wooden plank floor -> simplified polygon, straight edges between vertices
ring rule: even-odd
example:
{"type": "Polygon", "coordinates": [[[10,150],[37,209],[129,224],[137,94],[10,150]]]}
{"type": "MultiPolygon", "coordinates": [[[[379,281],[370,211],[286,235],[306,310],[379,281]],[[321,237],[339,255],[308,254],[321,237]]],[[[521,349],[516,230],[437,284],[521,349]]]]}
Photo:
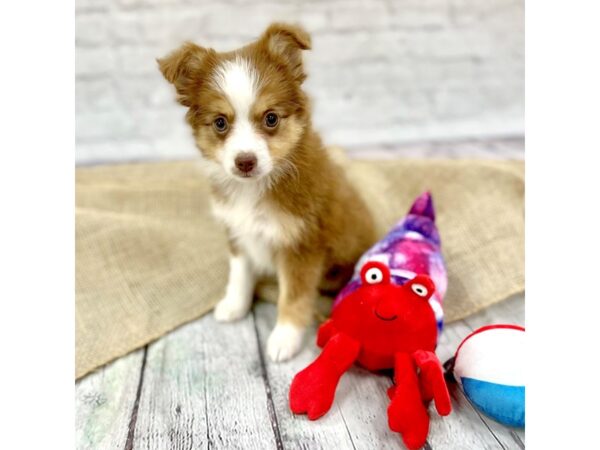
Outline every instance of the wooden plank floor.
{"type": "MultiPolygon", "coordinates": [[[[341,380],[332,409],[321,419],[311,422],[304,416],[295,416],[289,411],[287,402],[288,388],[293,375],[315,358],[319,351],[314,343],[314,329],[302,353],[290,362],[274,364],[263,354],[267,338],[274,324],[276,309],[274,305],[257,303],[248,318],[233,324],[217,324],[211,314],[180,328],[140,350],[130,354],[76,382],[76,440],[78,449],[277,449],[404,449],[399,435],[388,430],[386,412],[388,402],[386,390],[391,384],[391,378],[354,367],[341,380]]],[[[426,449],[524,449],[524,431],[504,427],[476,411],[454,384],[449,384],[454,410],[450,416],[441,419],[431,408],[431,427],[426,449]]],[[[437,352],[442,362],[452,356],[458,344],[470,331],[484,324],[504,322],[524,324],[524,297],[519,295],[463,320],[449,324],[444,329],[437,352]]]]}

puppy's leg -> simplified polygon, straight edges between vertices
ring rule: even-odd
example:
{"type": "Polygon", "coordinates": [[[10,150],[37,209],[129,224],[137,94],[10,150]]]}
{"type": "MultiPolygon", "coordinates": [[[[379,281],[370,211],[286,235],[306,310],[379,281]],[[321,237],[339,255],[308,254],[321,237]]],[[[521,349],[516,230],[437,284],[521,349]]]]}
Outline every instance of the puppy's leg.
{"type": "Polygon", "coordinates": [[[234,321],[243,317],[247,314],[252,304],[253,294],[255,283],[255,277],[248,257],[242,252],[237,252],[230,257],[230,264],[229,277],[224,298],[217,304],[214,311],[214,315],[217,321],[226,322],[234,321]]]}
{"type": "Polygon", "coordinates": [[[314,317],[315,302],[318,294],[318,285],[322,275],[323,259],[322,255],[314,254],[308,254],[302,251],[294,251],[284,250],[279,253],[277,270],[279,286],[278,313],[277,323],[270,336],[267,343],[267,353],[272,360],[277,362],[289,359],[299,351],[303,343],[304,334],[314,317]]]}

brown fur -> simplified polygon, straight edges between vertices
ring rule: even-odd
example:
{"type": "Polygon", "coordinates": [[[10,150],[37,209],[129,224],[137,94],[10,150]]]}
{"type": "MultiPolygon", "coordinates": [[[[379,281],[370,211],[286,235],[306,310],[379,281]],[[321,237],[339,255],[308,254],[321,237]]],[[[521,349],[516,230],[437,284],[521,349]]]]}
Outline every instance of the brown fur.
{"type": "MultiPolygon", "coordinates": [[[[260,201],[285,225],[286,237],[273,251],[280,289],[279,300],[279,321],[305,326],[312,320],[319,285],[330,290],[338,288],[347,281],[358,258],[375,240],[374,224],[367,208],[346,178],[342,170],[327,154],[318,135],[312,130],[309,100],[300,87],[306,76],[302,63],[301,52],[311,46],[309,35],[299,27],[282,24],[272,24],[257,41],[234,52],[220,53],[188,43],[159,61],[160,69],[167,80],[175,85],[180,103],[188,107],[187,120],[192,128],[198,146],[206,159],[215,159],[215,153],[226,136],[215,132],[212,123],[219,114],[233,124],[236,120],[232,107],[211,82],[211,73],[223,62],[240,55],[250,60],[260,75],[262,83],[251,113],[255,126],[265,137],[275,165],[271,186],[260,201]],[[281,119],[275,130],[268,130],[261,125],[266,111],[275,111],[281,119]]],[[[212,188],[216,201],[225,201],[230,194],[224,186],[214,181],[212,188]]],[[[234,253],[240,250],[231,238],[230,247],[234,253]]]]}

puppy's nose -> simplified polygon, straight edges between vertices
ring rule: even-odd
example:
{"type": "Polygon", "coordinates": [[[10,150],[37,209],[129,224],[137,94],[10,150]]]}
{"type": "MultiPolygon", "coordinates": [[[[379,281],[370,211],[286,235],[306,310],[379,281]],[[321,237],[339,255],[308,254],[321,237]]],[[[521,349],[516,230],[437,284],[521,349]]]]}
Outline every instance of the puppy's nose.
{"type": "Polygon", "coordinates": [[[243,173],[247,173],[253,170],[256,165],[257,160],[255,155],[252,153],[239,153],[235,159],[235,164],[238,169],[243,173]]]}

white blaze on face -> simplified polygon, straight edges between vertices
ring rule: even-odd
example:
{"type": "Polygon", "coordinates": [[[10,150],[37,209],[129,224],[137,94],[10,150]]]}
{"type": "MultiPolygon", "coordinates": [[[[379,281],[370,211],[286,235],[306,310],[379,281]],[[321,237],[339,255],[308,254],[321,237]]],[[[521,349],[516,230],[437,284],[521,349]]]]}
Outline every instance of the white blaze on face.
{"type": "Polygon", "coordinates": [[[235,159],[239,153],[254,153],[257,159],[257,174],[261,176],[269,173],[273,165],[266,140],[258,133],[250,119],[251,108],[256,99],[258,88],[258,76],[255,70],[247,60],[238,57],[236,60],[226,62],[217,69],[214,80],[217,86],[226,96],[234,110],[235,115],[231,129],[218,156],[226,172],[233,174],[236,172],[235,159]]]}

